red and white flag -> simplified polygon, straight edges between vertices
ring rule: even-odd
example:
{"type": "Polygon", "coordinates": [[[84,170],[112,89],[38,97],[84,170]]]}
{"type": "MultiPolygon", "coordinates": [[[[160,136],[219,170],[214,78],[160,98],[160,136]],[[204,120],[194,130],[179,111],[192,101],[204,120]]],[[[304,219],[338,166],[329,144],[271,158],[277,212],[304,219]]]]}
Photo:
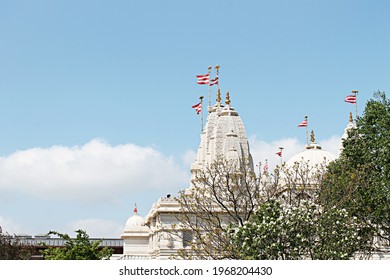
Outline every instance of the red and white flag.
{"type": "Polygon", "coordinates": [[[303,120],[302,122],[298,124],[298,127],[307,127],[307,120],[303,120]]]}
{"type": "Polygon", "coordinates": [[[344,101],[348,103],[355,104],[356,104],[356,95],[350,95],[346,96],[346,97],[344,101]]]}
{"type": "Polygon", "coordinates": [[[282,157],[282,151],[280,151],[275,154],[278,155],[280,157],[282,157]]]}
{"type": "Polygon", "coordinates": [[[210,81],[210,86],[217,84],[218,84],[218,76],[216,77],[210,81]]]}
{"type": "Polygon", "coordinates": [[[198,79],[197,83],[200,84],[209,84],[209,80],[210,82],[209,78],[210,74],[205,74],[203,75],[196,75],[197,79],[198,79]]]}
{"type": "Polygon", "coordinates": [[[197,104],[192,106],[192,108],[194,108],[195,109],[197,114],[199,114],[202,110],[202,102],[201,102],[197,104]]]}

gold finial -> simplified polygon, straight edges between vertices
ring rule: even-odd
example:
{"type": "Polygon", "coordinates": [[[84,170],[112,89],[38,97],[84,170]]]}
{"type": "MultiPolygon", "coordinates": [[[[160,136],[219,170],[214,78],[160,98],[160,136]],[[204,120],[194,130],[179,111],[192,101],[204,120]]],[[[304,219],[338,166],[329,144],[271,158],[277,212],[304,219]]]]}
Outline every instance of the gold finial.
{"type": "Polygon", "coordinates": [[[315,143],[315,135],[313,129],[311,132],[311,142],[314,143],[315,143]]]}
{"type": "Polygon", "coordinates": [[[231,101],[230,100],[230,95],[228,91],[226,94],[226,102],[225,100],[226,105],[230,105],[231,101]]]}
{"type": "Polygon", "coordinates": [[[212,67],[210,66],[209,65],[208,70],[211,71],[212,67]]]}
{"type": "Polygon", "coordinates": [[[217,101],[219,104],[221,101],[221,96],[220,89],[218,89],[217,96],[216,102],[217,101]]]}
{"type": "Polygon", "coordinates": [[[352,90],[353,95],[354,94],[356,94],[360,91],[356,90],[352,90]]]}
{"type": "Polygon", "coordinates": [[[353,122],[353,118],[352,113],[351,111],[349,117],[349,122],[352,123],[353,122]]]}
{"type": "Polygon", "coordinates": [[[216,65],[215,68],[217,71],[219,70],[220,66],[218,65],[216,65]]]}

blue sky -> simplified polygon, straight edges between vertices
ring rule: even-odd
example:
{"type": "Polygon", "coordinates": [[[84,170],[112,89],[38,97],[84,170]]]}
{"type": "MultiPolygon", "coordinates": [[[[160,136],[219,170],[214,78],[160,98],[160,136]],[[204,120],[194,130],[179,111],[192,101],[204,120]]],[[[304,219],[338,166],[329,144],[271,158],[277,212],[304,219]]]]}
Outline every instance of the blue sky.
{"type": "Polygon", "coordinates": [[[232,103],[244,122],[255,160],[276,162],[275,149],[280,145],[285,146],[285,159],[302,149],[305,141],[305,131],[296,127],[305,115],[309,115],[310,129],[314,129],[319,142],[331,152],[337,153],[338,142],[348,121],[348,115],[355,107],[342,101],[354,89],[359,90],[359,112],[363,111],[365,103],[376,90],[390,91],[390,36],[389,1],[350,1],[344,0],[310,1],[68,1],[0,1],[0,197],[0,226],[8,232],[39,234],[50,230],[71,231],[84,227],[93,236],[118,237],[136,202],[141,215],[146,215],[154,201],[169,192],[174,193],[188,186],[188,171],[199,142],[200,120],[192,108],[201,94],[207,96],[207,86],[196,85],[195,75],[206,73],[209,65],[220,65],[220,86],[223,93],[230,91],[232,103]]]}

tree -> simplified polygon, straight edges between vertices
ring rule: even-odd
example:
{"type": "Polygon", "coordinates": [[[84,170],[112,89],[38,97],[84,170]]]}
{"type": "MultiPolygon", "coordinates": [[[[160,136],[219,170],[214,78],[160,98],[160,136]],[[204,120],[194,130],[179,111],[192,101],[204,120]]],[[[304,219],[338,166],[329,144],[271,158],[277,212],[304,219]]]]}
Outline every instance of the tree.
{"type": "Polygon", "coordinates": [[[177,200],[181,206],[182,214],[178,215],[179,225],[174,229],[186,233],[188,246],[179,252],[182,258],[215,259],[349,259],[357,252],[361,251],[365,244],[361,237],[361,224],[344,209],[333,208],[325,209],[318,204],[318,189],[321,184],[325,170],[325,164],[312,166],[308,163],[297,163],[292,166],[283,165],[276,168],[272,174],[267,172],[257,177],[247,163],[219,160],[202,170],[196,172],[191,189],[181,192],[177,200]]]}
{"type": "Polygon", "coordinates": [[[349,259],[355,256],[355,253],[362,247],[362,242],[358,236],[360,230],[360,226],[356,219],[351,217],[346,210],[332,208],[324,212],[322,208],[310,201],[306,201],[302,200],[299,206],[287,205],[283,205],[278,201],[271,199],[261,205],[254,215],[244,226],[230,229],[231,238],[233,245],[241,247],[241,259],[269,259],[280,260],[315,259],[349,259]]]}
{"type": "Polygon", "coordinates": [[[385,93],[379,91],[374,94],[374,98],[367,102],[363,116],[356,119],[356,128],[349,132],[348,138],[343,142],[343,150],[339,158],[330,165],[321,186],[320,197],[320,202],[325,208],[334,207],[345,209],[350,213],[358,218],[366,227],[361,236],[369,243],[366,252],[372,251],[376,242],[389,245],[390,227],[390,102],[386,97],[385,93]]]}
{"type": "Polygon", "coordinates": [[[195,172],[192,186],[187,190],[181,191],[176,199],[181,207],[181,214],[176,215],[179,223],[174,229],[183,235],[188,246],[179,252],[180,256],[187,259],[193,258],[200,259],[237,259],[239,255],[238,248],[233,247],[225,228],[230,225],[242,226],[247,221],[257,208],[261,201],[261,197],[256,176],[250,161],[228,161],[223,159],[219,159],[203,169],[195,172]]]}
{"type": "Polygon", "coordinates": [[[319,164],[314,165],[307,161],[296,162],[291,166],[289,166],[285,163],[280,166],[276,166],[272,173],[266,172],[260,175],[259,186],[261,190],[262,199],[266,201],[274,199],[285,205],[299,206],[302,200],[304,201],[308,200],[315,202],[318,196],[318,187],[321,183],[326,170],[327,162],[325,160],[319,164]]]}
{"type": "Polygon", "coordinates": [[[97,241],[93,242],[89,240],[89,236],[85,231],[81,230],[76,230],[77,235],[75,239],[70,238],[68,234],[64,234],[53,231],[49,231],[48,235],[56,235],[64,240],[65,240],[65,247],[49,247],[41,251],[45,260],[96,260],[109,259],[114,251],[106,246],[102,249],[99,248],[101,241],[97,241]]]}
{"type": "Polygon", "coordinates": [[[15,235],[11,235],[7,233],[2,233],[0,226],[0,260],[26,260],[30,259],[34,251],[34,247],[26,243],[19,237],[15,235]]]}

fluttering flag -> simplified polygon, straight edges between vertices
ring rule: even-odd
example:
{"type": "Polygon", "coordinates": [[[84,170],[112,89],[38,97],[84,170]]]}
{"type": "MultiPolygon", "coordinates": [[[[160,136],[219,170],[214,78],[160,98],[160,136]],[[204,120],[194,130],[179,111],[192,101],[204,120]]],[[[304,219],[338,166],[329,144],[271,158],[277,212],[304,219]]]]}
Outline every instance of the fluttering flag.
{"type": "Polygon", "coordinates": [[[210,82],[209,78],[210,74],[205,74],[203,75],[196,75],[197,79],[198,79],[197,83],[200,84],[209,84],[209,80],[210,82]]]}
{"type": "Polygon", "coordinates": [[[348,103],[355,104],[356,104],[356,95],[350,95],[346,96],[346,97],[344,101],[348,103]]]}
{"type": "Polygon", "coordinates": [[[307,120],[303,120],[302,122],[298,124],[298,127],[307,127],[307,120]]]}
{"type": "Polygon", "coordinates": [[[275,154],[278,155],[280,157],[282,157],[282,151],[280,151],[275,154]]]}
{"type": "Polygon", "coordinates": [[[195,109],[197,114],[199,114],[202,110],[202,102],[200,102],[197,104],[192,106],[192,108],[194,108],[195,109]]]}
{"type": "Polygon", "coordinates": [[[133,211],[135,213],[139,212],[138,211],[136,205],[133,211]]]}
{"type": "Polygon", "coordinates": [[[217,84],[218,84],[218,76],[216,77],[210,81],[210,86],[217,84]]]}

